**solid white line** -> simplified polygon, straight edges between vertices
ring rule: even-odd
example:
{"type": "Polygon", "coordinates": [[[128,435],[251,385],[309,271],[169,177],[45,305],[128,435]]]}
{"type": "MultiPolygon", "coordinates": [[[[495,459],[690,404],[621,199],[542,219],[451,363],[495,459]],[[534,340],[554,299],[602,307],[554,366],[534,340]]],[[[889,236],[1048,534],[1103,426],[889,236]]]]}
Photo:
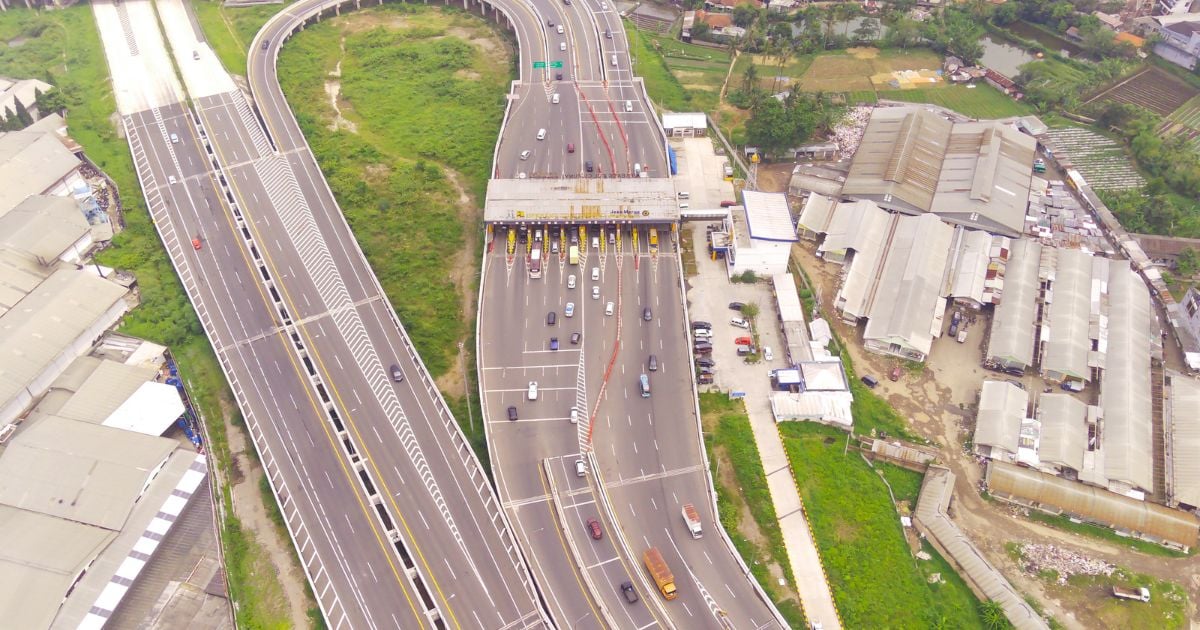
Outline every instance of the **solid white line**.
{"type": "Polygon", "coordinates": [[[621,559],[618,557],[613,557],[613,558],[589,565],[588,564],[586,568],[590,570],[621,559]]]}

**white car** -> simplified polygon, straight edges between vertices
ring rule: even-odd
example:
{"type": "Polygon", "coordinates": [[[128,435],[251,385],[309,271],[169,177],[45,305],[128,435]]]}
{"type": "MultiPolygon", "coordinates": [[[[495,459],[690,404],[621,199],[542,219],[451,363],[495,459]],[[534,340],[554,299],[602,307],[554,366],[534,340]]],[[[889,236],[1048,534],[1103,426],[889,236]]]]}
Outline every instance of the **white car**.
{"type": "Polygon", "coordinates": [[[693,330],[694,336],[699,339],[712,339],[712,333],[710,329],[704,328],[697,328],[693,330]]]}
{"type": "Polygon", "coordinates": [[[731,325],[748,330],[750,327],[749,323],[747,320],[740,318],[733,318],[729,321],[731,325]]]}
{"type": "Polygon", "coordinates": [[[600,271],[598,267],[593,267],[591,273],[591,280],[595,281],[599,280],[600,276],[600,271]]]}
{"type": "Polygon", "coordinates": [[[524,161],[528,160],[532,153],[531,150],[525,150],[521,152],[520,156],[520,160],[524,161]]]}
{"type": "Polygon", "coordinates": [[[567,50],[567,46],[565,42],[560,42],[560,51],[565,51],[567,50]]]}
{"type": "Polygon", "coordinates": [[[567,287],[569,289],[576,289],[576,277],[573,273],[568,276],[567,287]]]}
{"type": "Polygon", "coordinates": [[[552,104],[559,104],[560,102],[560,96],[557,92],[552,95],[552,104]]]}
{"type": "Polygon", "coordinates": [[[557,32],[558,34],[562,34],[564,33],[564,29],[563,25],[559,24],[557,27],[557,32]]]}
{"type": "Polygon", "coordinates": [[[565,307],[564,312],[564,316],[569,318],[573,317],[575,309],[575,304],[572,302],[568,302],[565,307]]]}
{"type": "Polygon", "coordinates": [[[606,303],[605,314],[609,316],[613,315],[614,311],[614,302],[610,301],[606,303]]]}
{"type": "Polygon", "coordinates": [[[527,394],[528,400],[532,401],[536,401],[538,397],[538,385],[537,381],[530,381],[528,386],[528,390],[527,394]]]}
{"type": "Polygon", "coordinates": [[[573,424],[577,424],[579,419],[579,410],[573,406],[570,411],[570,422],[573,424]]]}
{"type": "Polygon", "coordinates": [[[600,290],[598,286],[593,286],[592,293],[592,299],[594,299],[598,300],[600,297],[600,290]]]}
{"type": "Polygon", "coordinates": [[[769,361],[773,360],[774,356],[771,347],[767,346],[763,346],[763,355],[765,359],[769,361]]]}

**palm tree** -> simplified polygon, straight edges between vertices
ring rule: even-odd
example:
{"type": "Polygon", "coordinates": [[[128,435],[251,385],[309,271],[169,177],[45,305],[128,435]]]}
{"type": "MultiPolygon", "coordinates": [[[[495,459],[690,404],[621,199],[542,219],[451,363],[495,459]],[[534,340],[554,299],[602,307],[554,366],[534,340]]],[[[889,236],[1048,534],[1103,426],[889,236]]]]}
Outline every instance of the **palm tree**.
{"type": "Polygon", "coordinates": [[[980,610],[983,623],[988,630],[1002,630],[1012,627],[1003,610],[1000,604],[993,600],[988,600],[980,604],[980,610]]]}
{"type": "Polygon", "coordinates": [[[782,78],[785,66],[795,52],[795,48],[790,41],[785,40],[780,42],[776,47],[775,53],[778,61],[777,71],[772,91],[774,93],[778,92],[779,88],[779,84],[782,78]]]}
{"type": "Polygon", "coordinates": [[[758,78],[758,73],[756,65],[754,65],[752,57],[750,62],[743,75],[743,90],[748,93],[749,93],[756,87],[758,78]]]}

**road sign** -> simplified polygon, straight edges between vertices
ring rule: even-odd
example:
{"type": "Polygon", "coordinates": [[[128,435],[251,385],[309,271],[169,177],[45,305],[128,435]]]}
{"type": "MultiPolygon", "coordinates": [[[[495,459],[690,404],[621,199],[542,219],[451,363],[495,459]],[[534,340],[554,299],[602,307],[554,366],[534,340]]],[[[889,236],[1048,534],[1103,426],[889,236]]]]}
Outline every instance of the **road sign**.
{"type": "Polygon", "coordinates": [[[546,68],[547,66],[546,62],[544,61],[534,61],[533,64],[533,68],[536,69],[546,68]]]}
{"type": "Polygon", "coordinates": [[[554,62],[550,62],[550,67],[553,68],[559,68],[559,69],[563,68],[563,62],[561,61],[552,61],[554,62]]]}

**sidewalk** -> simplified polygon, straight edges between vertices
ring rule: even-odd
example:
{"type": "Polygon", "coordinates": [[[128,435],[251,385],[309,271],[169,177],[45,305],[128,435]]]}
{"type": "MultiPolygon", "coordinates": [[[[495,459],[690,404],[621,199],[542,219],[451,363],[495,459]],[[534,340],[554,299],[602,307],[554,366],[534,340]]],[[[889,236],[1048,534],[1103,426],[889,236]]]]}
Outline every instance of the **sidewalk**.
{"type": "Polygon", "coordinates": [[[805,614],[810,622],[819,623],[824,630],[840,628],[840,622],[810,529],[804,514],[796,484],[769,406],[770,385],[767,373],[770,369],[784,367],[780,332],[775,324],[775,307],[769,286],[762,283],[751,285],[733,284],[728,281],[723,262],[710,260],[706,254],[705,223],[700,222],[683,228],[692,231],[698,274],[691,282],[688,295],[691,318],[713,322],[713,342],[716,365],[715,385],[724,391],[737,390],[745,393],[744,402],[767,479],[769,490],[784,540],[789,562],[805,614]],[[758,302],[761,313],[758,318],[761,344],[775,349],[775,361],[748,365],[736,356],[733,339],[746,331],[728,325],[729,319],[737,314],[728,309],[728,301],[758,302]]]}

